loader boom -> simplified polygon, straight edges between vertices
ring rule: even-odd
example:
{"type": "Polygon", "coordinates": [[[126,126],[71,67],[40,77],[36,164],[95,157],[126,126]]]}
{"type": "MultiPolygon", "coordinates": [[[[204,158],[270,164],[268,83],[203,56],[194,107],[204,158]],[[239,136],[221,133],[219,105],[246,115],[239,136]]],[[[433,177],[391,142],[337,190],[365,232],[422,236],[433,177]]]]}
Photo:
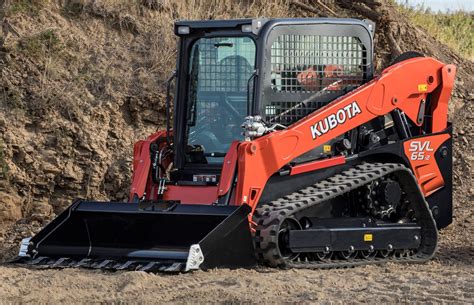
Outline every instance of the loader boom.
{"type": "Polygon", "coordinates": [[[385,70],[380,76],[350,93],[338,99],[282,131],[274,132],[250,142],[244,142],[239,145],[238,176],[236,204],[245,203],[255,208],[268,179],[290,161],[315,147],[322,145],[328,141],[377,117],[387,114],[396,109],[404,112],[416,125],[420,126],[424,124],[423,116],[420,120],[420,112],[426,111],[419,106],[427,99],[428,94],[435,92],[433,108],[427,111],[432,111],[433,132],[438,132],[446,128],[447,105],[453,85],[456,68],[452,65],[445,65],[433,58],[415,58],[395,65],[385,70]],[[325,128],[326,132],[314,137],[313,129],[321,125],[325,128]],[[335,120],[333,124],[328,120],[332,115],[335,120]],[[354,114],[353,106],[357,107],[354,114]]]}

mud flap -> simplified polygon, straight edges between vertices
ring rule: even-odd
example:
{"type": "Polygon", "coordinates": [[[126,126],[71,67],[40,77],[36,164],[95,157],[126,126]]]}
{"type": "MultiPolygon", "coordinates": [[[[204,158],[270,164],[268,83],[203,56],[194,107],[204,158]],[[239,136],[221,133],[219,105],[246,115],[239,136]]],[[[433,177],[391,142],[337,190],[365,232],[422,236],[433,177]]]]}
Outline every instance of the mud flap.
{"type": "Polygon", "coordinates": [[[102,266],[107,269],[121,269],[125,266],[130,270],[142,269],[147,266],[146,271],[164,270],[181,271],[219,267],[249,267],[256,264],[253,245],[248,220],[248,215],[252,209],[248,206],[174,205],[166,209],[144,208],[137,203],[95,202],[78,200],[35,236],[23,242],[18,261],[39,265],[61,267],[82,266],[80,267],[102,266]]]}

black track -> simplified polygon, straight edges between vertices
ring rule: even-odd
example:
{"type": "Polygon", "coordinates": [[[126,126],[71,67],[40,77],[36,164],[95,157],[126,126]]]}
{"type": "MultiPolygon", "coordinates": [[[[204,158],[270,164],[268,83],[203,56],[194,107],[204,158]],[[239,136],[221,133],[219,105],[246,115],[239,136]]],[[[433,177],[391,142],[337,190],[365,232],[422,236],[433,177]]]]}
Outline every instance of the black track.
{"type": "Polygon", "coordinates": [[[263,205],[257,208],[254,214],[254,220],[256,224],[255,243],[257,255],[261,263],[274,267],[297,268],[329,268],[346,267],[387,262],[391,261],[417,263],[424,262],[432,258],[436,250],[438,235],[434,219],[412,173],[404,165],[389,163],[364,163],[325,180],[269,203],[263,205]],[[421,243],[418,249],[407,251],[394,251],[386,257],[371,257],[365,258],[361,255],[350,259],[337,258],[325,259],[310,258],[317,255],[311,256],[306,255],[302,258],[289,259],[282,256],[278,246],[278,233],[282,222],[286,219],[291,218],[298,214],[304,214],[304,210],[368,184],[387,175],[396,177],[405,193],[415,214],[416,219],[421,228],[421,243]]]}

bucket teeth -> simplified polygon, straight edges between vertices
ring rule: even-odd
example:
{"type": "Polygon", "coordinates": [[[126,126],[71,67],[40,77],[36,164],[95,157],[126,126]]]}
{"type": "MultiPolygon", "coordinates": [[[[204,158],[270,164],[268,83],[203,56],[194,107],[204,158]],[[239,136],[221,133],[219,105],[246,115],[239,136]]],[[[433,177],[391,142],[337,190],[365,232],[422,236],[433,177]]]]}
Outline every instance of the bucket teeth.
{"type": "Polygon", "coordinates": [[[52,269],[53,268],[64,267],[68,267],[70,265],[71,261],[71,259],[63,257],[64,258],[60,258],[52,264],[50,265],[52,269]]]}
{"type": "Polygon", "coordinates": [[[160,263],[158,262],[151,262],[138,269],[140,271],[151,272],[159,270],[160,263]]]}
{"type": "Polygon", "coordinates": [[[81,260],[73,265],[73,267],[87,267],[91,265],[93,261],[92,259],[85,258],[81,260]]]}
{"type": "Polygon", "coordinates": [[[26,264],[41,268],[87,268],[114,271],[136,271],[134,270],[150,272],[180,272],[185,270],[185,263],[181,262],[157,261],[138,261],[134,260],[126,261],[120,261],[109,259],[98,259],[84,258],[80,260],[77,260],[66,257],[56,258],[52,258],[43,256],[27,261],[26,264]]]}
{"type": "Polygon", "coordinates": [[[39,257],[27,262],[27,264],[32,265],[41,265],[47,262],[48,260],[49,262],[49,258],[47,257],[45,257],[41,256],[43,257],[39,257]]]}
{"type": "Polygon", "coordinates": [[[110,267],[116,262],[112,260],[102,260],[104,261],[99,261],[93,264],[91,267],[95,269],[111,269],[110,267]]]}
{"type": "Polygon", "coordinates": [[[183,270],[184,266],[184,264],[182,263],[174,263],[170,266],[165,268],[160,270],[160,271],[169,272],[179,272],[183,270]]]}
{"type": "Polygon", "coordinates": [[[122,264],[117,264],[115,269],[119,271],[124,270],[135,270],[138,264],[136,261],[128,261],[122,264]]]}

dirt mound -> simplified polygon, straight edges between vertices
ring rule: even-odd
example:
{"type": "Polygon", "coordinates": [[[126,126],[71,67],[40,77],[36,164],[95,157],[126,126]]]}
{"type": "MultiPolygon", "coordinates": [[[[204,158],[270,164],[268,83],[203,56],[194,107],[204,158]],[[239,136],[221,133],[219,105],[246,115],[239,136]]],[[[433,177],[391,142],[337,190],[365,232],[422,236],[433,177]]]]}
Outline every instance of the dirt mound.
{"type": "MultiPolygon", "coordinates": [[[[375,40],[376,67],[379,71],[402,52],[413,50],[458,66],[458,75],[449,114],[455,125],[454,141],[455,224],[442,233],[439,262],[421,267],[419,274],[415,267],[400,268],[388,267],[386,285],[400,290],[398,296],[373,299],[377,288],[353,284],[345,286],[336,280],[348,276],[366,281],[365,272],[372,269],[374,280],[381,280],[378,275],[384,268],[372,267],[355,271],[337,271],[335,278],[324,272],[322,276],[302,271],[286,271],[273,275],[251,272],[248,281],[238,280],[245,271],[200,273],[189,283],[189,300],[197,296],[208,296],[214,291],[225,300],[240,300],[238,296],[222,287],[246,287],[269,280],[269,284],[282,289],[283,300],[294,301],[313,296],[306,286],[299,295],[290,297],[283,292],[291,289],[280,282],[290,274],[298,280],[340,288],[319,292],[314,300],[335,296],[342,290],[349,289],[355,293],[346,294],[346,301],[357,295],[380,301],[402,301],[412,274],[418,281],[426,282],[411,292],[423,295],[423,286],[445,287],[432,301],[448,301],[456,292],[450,291],[451,284],[458,289],[471,291],[460,299],[472,300],[472,287],[465,284],[472,275],[472,233],[474,191],[472,176],[474,155],[472,146],[473,134],[473,64],[434,39],[429,33],[415,26],[389,1],[328,1],[327,7],[315,1],[230,1],[178,1],[156,0],[134,1],[96,0],[66,0],[62,1],[23,0],[4,2],[0,17],[3,21],[3,33],[0,42],[0,260],[13,256],[22,237],[30,236],[78,197],[102,200],[125,200],[127,196],[133,143],[164,125],[164,81],[174,68],[176,42],[172,31],[173,21],[179,19],[218,19],[248,17],[314,17],[318,16],[367,18],[377,22],[375,40]],[[459,277],[441,265],[454,264],[461,269],[459,277]],[[201,288],[210,283],[223,286],[205,293],[201,288]],[[429,280],[431,267],[440,269],[433,280],[429,280]],[[391,278],[395,278],[401,283],[390,285],[391,278]]],[[[122,282],[123,278],[142,276],[150,280],[149,288],[163,287],[162,281],[175,281],[150,275],[120,275],[116,278],[108,274],[95,274],[107,283],[95,286],[81,270],[79,284],[86,294],[92,289],[112,289],[137,291],[137,286],[122,282]]],[[[26,284],[39,278],[39,272],[2,268],[1,272],[14,281],[26,277],[26,284]]],[[[13,302],[26,292],[2,278],[0,298],[7,297],[13,302]]],[[[72,287],[76,273],[68,270],[71,282],[62,287],[72,287]]],[[[55,271],[45,271],[45,275],[55,278],[55,271]]],[[[181,275],[178,280],[189,281],[191,276],[181,275]]],[[[269,301],[282,300],[267,295],[269,301]]],[[[73,300],[86,300],[74,295],[73,300]]],[[[55,301],[63,300],[60,294],[55,301]]],[[[171,296],[167,300],[179,300],[171,296]]]]}

